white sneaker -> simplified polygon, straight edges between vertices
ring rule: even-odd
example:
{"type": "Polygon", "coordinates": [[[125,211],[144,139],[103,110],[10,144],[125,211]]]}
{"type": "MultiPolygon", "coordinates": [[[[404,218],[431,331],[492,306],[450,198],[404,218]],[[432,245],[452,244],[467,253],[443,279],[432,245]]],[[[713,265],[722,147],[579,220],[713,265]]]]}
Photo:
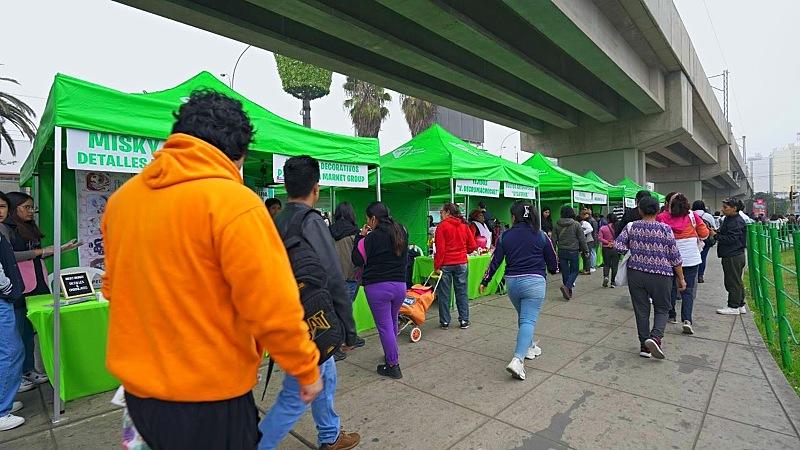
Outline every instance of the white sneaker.
{"type": "Polygon", "coordinates": [[[18,389],[18,393],[21,393],[29,391],[35,388],[36,384],[33,382],[24,377],[22,377],[20,385],[18,389]]]}
{"type": "Polygon", "coordinates": [[[741,314],[745,314],[747,313],[746,306],[741,306],[741,307],[737,309],[739,309],[739,313],[741,314]]]}
{"type": "Polygon", "coordinates": [[[542,350],[535,342],[534,345],[528,349],[525,359],[533,360],[534,359],[542,354],[542,350]]]}
{"type": "Polygon", "coordinates": [[[10,412],[12,414],[17,412],[21,410],[24,406],[22,402],[20,401],[14,401],[10,412]]]}
{"type": "Polygon", "coordinates": [[[725,315],[737,315],[741,314],[740,310],[739,308],[735,308],[725,307],[726,308],[717,309],[716,313],[720,314],[725,315]]]}
{"type": "Polygon", "coordinates": [[[683,324],[682,328],[683,334],[693,335],[694,333],[692,325],[693,324],[689,321],[687,320],[683,322],[683,324]]]}
{"type": "Polygon", "coordinates": [[[525,380],[524,364],[521,360],[515,357],[511,361],[506,368],[507,372],[508,372],[515,378],[521,380],[525,380]]]}
{"type": "Polygon", "coordinates": [[[23,375],[23,376],[32,382],[37,385],[45,383],[49,381],[48,375],[34,371],[31,371],[23,375]]]}
{"type": "Polygon", "coordinates": [[[590,271],[590,273],[594,273],[596,272],[596,268],[591,268],[590,271]]]}
{"type": "Polygon", "coordinates": [[[3,417],[0,417],[0,431],[5,431],[10,430],[24,424],[25,420],[24,418],[12,415],[13,414],[9,414],[3,417]]]}

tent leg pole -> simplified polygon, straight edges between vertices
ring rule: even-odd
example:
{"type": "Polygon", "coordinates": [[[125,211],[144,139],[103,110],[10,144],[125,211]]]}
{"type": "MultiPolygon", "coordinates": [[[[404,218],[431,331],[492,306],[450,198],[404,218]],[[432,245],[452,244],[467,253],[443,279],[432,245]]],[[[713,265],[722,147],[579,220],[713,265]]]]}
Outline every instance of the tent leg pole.
{"type": "Polygon", "coordinates": [[[332,186],[330,189],[331,209],[331,218],[332,218],[336,207],[335,190],[332,186]]]}
{"type": "Polygon", "coordinates": [[[54,282],[52,288],[52,292],[54,303],[53,336],[53,366],[52,383],[54,391],[53,396],[53,423],[58,423],[62,421],[61,412],[60,386],[61,382],[60,363],[61,332],[60,315],[60,286],[61,254],[60,250],[61,236],[62,183],[62,127],[55,127],[54,134],[54,212],[53,246],[54,250],[53,267],[54,282]]]}
{"type": "Polygon", "coordinates": [[[453,178],[450,178],[450,202],[453,203],[454,203],[454,182],[453,178]]]}
{"type": "Polygon", "coordinates": [[[574,208],[575,208],[574,197],[574,190],[571,190],[570,203],[571,207],[574,208]]]}
{"type": "Polygon", "coordinates": [[[536,197],[538,208],[537,207],[540,218],[540,222],[541,220],[542,209],[541,206],[541,194],[540,189],[537,188],[535,191],[536,193],[536,197]]]}
{"type": "Polygon", "coordinates": [[[376,192],[376,197],[377,201],[381,201],[381,169],[379,165],[376,169],[376,185],[377,183],[376,192]]]}

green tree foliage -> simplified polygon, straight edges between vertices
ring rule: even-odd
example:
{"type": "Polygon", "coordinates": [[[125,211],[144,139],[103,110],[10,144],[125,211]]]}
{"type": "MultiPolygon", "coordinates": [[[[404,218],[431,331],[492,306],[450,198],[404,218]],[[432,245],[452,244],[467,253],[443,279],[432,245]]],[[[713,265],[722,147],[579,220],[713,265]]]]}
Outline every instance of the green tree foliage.
{"type": "Polygon", "coordinates": [[[389,110],[385,105],[391,101],[391,96],[383,88],[367,82],[356,79],[348,76],[347,80],[343,87],[348,98],[344,102],[344,108],[348,111],[357,135],[361,137],[378,137],[382,122],[389,116],[389,110]]]}
{"type": "Polygon", "coordinates": [[[401,105],[406,121],[413,137],[426,130],[435,122],[438,110],[438,106],[430,102],[420,99],[404,95],[400,96],[401,105]]]}
{"type": "MultiPolygon", "coordinates": [[[[16,155],[16,149],[11,135],[6,127],[10,125],[18,130],[28,139],[33,140],[36,132],[36,128],[33,119],[36,113],[28,105],[14,96],[0,90],[0,145],[4,140],[11,151],[12,155],[16,155]]],[[[19,84],[16,80],[10,78],[0,77],[0,82],[19,84]]]]}
{"type": "Polygon", "coordinates": [[[303,101],[303,124],[307,127],[311,127],[310,101],[323,97],[329,94],[332,81],[332,71],[281,55],[275,54],[278,72],[281,79],[284,91],[303,101]]]}

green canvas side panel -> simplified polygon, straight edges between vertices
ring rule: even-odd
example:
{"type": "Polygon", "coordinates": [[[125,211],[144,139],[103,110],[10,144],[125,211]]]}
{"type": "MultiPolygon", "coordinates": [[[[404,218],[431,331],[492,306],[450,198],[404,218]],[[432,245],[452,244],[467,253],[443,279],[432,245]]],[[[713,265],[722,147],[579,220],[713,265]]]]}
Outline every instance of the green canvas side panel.
{"type": "Polygon", "coordinates": [[[396,220],[407,228],[409,235],[409,243],[419,246],[423,249],[427,249],[428,225],[427,199],[425,194],[421,192],[406,192],[394,190],[383,194],[383,200],[390,209],[392,215],[396,220]]]}
{"type": "MultiPolygon", "coordinates": [[[[44,234],[43,246],[53,245],[53,239],[54,177],[52,164],[41,164],[39,168],[40,178],[39,184],[40,188],[39,205],[40,212],[38,225],[44,234]]],[[[74,172],[63,165],[62,170],[62,204],[61,225],[62,243],[77,238],[77,203],[75,177],[74,172]]],[[[67,253],[62,254],[62,268],[79,266],[78,252],[74,250],[67,253]]],[[[53,272],[53,259],[49,257],[46,261],[48,271],[53,272]]]]}

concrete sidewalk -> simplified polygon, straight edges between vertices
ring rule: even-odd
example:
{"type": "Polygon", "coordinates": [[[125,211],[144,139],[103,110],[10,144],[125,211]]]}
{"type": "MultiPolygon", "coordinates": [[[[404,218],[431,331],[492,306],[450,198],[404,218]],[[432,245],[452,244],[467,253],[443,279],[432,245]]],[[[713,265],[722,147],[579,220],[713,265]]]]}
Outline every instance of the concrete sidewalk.
{"type": "MultiPolygon", "coordinates": [[[[504,369],[512,355],[516,332],[516,314],[506,297],[492,297],[471,303],[471,328],[439,330],[435,308],[430,312],[420,343],[413,344],[402,334],[400,352],[404,378],[398,381],[379,378],[374,372],[383,355],[377,335],[367,335],[367,345],[340,363],[337,408],[345,428],[362,434],[361,448],[459,449],[634,448],[745,448],[800,449],[800,399],[789,386],[767,350],[750,316],[719,316],[714,311],[726,302],[719,259],[710,258],[705,284],[700,285],[695,308],[695,336],[682,336],[679,325],[669,325],[663,345],[668,358],[663,361],[641,359],[627,288],[602,289],[600,272],[579,278],[575,298],[568,302],[558,296],[559,276],[549,278],[547,299],[535,331],[544,355],[526,363],[527,381],[512,380],[504,369]]],[[[68,421],[54,428],[49,421],[51,391],[43,388],[21,396],[27,407],[21,412],[29,421],[21,428],[0,434],[0,449],[113,448],[120,444],[121,412],[109,405],[110,393],[71,402],[67,410],[68,421]]],[[[305,450],[316,443],[316,434],[311,416],[307,413],[281,447],[305,450]]],[[[265,401],[260,401],[262,384],[254,390],[259,408],[268,409],[280,386],[282,372],[273,377],[265,401]]]]}

